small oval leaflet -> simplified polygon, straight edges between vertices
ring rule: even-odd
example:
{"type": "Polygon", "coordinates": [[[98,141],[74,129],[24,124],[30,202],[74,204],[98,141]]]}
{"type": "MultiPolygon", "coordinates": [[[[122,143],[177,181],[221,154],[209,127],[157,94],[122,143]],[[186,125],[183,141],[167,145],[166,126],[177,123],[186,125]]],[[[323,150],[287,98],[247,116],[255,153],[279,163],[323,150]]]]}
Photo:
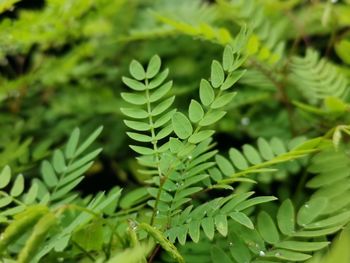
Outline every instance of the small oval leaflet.
{"type": "Polygon", "coordinates": [[[183,114],[179,112],[176,112],[172,117],[172,123],[175,134],[181,139],[186,139],[192,135],[193,129],[191,124],[187,117],[183,114]]]}
{"type": "Polygon", "coordinates": [[[146,75],[145,71],[142,65],[138,61],[134,60],[130,63],[130,65],[129,70],[131,75],[136,79],[138,80],[142,80],[145,79],[146,75]]]}

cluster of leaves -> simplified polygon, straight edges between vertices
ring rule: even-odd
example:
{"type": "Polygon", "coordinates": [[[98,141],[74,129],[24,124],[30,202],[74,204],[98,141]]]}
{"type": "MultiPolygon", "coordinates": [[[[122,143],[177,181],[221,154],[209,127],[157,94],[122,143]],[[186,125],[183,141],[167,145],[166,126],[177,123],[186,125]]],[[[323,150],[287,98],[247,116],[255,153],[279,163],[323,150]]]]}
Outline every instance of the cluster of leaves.
{"type": "Polygon", "coordinates": [[[69,1],[47,0],[31,4],[18,0],[5,0],[0,3],[0,108],[0,262],[36,263],[41,262],[123,262],[130,263],[153,262],[190,262],[261,263],[294,262],[323,263],[349,261],[350,175],[349,137],[350,133],[349,41],[349,1],[251,0],[201,0],[69,1]],[[87,177],[98,178],[93,193],[88,192],[81,183],[87,177]],[[66,145],[60,145],[71,129],[66,145]]]}

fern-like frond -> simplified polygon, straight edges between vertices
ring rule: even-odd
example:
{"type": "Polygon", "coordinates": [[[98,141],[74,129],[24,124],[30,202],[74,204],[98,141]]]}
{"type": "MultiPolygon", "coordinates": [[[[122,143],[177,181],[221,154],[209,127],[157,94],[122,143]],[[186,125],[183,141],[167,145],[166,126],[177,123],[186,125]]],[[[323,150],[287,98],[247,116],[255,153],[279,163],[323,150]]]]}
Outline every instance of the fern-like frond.
{"type": "Polygon", "coordinates": [[[320,59],[318,54],[315,50],[309,49],[306,52],[305,57],[293,57],[290,64],[290,68],[291,72],[289,78],[291,82],[304,96],[311,104],[317,104],[326,98],[331,96],[346,100],[350,92],[349,83],[346,77],[339,70],[336,66],[332,64],[324,58],[320,59]]]}
{"type": "Polygon", "coordinates": [[[1,180],[0,187],[0,192],[1,196],[0,203],[0,208],[8,208],[0,213],[2,220],[7,220],[8,217],[16,214],[26,209],[28,206],[36,204],[51,205],[57,206],[63,203],[69,203],[78,196],[72,190],[84,179],[83,174],[90,168],[93,163],[93,159],[102,151],[99,149],[86,153],[87,148],[92,144],[102,130],[101,126],[86,139],[86,140],[79,144],[80,130],[76,128],[72,133],[64,151],[60,150],[56,150],[53,155],[51,162],[47,161],[42,161],[41,172],[42,180],[38,178],[34,178],[31,182],[30,188],[27,191],[24,186],[24,178],[21,173],[15,177],[9,192],[2,190],[6,187],[10,187],[12,176],[10,167],[6,166],[2,171],[0,175],[1,180]]]}
{"type": "MultiPolygon", "coordinates": [[[[242,146],[242,151],[232,147],[229,151],[229,159],[221,155],[216,155],[217,168],[212,168],[209,172],[212,180],[219,184],[230,184],[235,182],[239,182],[242,180],[241,176],[258,173],[275,172],[283,163],[283,169],[280,169],[285,173],[299,171],[302,163],[295,160],[299,159],[318,150],[322,141],[321,137],[307,141],[302,137],[293,139],[288,144],[277,138],[272,138],[269,142],[262,138],[258,139],[256,147],[248,144],[242,146]]],[[[284,178],[287,174],[278,174],[277,178],[284,178]]],[[[259,177],[256,178],[259,182],[259,177]]]]}

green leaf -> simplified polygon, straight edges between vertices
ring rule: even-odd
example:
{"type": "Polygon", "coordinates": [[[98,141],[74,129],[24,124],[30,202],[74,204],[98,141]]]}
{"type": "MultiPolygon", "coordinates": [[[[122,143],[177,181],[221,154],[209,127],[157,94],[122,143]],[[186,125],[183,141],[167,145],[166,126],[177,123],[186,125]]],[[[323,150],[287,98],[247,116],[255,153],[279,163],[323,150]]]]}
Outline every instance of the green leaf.
{"type": "Polygon", "coordinates": [[[88,162],[89,162],[94,159],[97,155],[101,153],[102,149],[103,148],[99,148],[91,152],[76,160],[67,167],[67,171],[66,172],[68,173],[75,170],[75,169],[79,168],[83,165],[84,165],[88,162]]]}
{"type": "Polygon", "coordinates": [[[154,108],[151,113],[152,116],[156,116],[162,113],[168,109],[172,104],[174,102],[175,96],[173,96],[163,101],[154,108]]]}
{"type": "Polygon", "coordinates": [[[223,54],[223,69],[226,71],[228,71],[233,63],[234,62],[233,51],[232,47],[230,45],[226,45],[223,54]]]}
{"type": "Polygon", "coordinates": [[[295,213],[294,209],[293,204],[290,199],[286,199],[281,205],[278,210],[277,217],[277,221],[280,231],[284,234],[290,236],[293,232],[294,234],[295,226],[295,213]]]}
{"type": "Polygon", "coordinates": [[[242,146],[243,152],[246,158],[251,164],[256,165],[262,162],[261,158],[259,154],[256,149],[252,146],[248,144],[246,144],[242,146]]]}
{"type": "Polygon", "coordinates": [[[303,205],[299,210],[297,216],[297,221],[300,226],[303,226],[308,224],[315,220],[319,215],[321,215],[324,210],[327,206],[329,201],[325,198],[321,197],[319,198],[313,198],[308,202],[303,205]]]}
{"type": "Polygon", "coordinates": [[[36,182],[32,182],[32,183],[26,195],[24,200],[26,204],[32,204],[34,202],[38,195],[39,187],[38,183],[36,182]]]}
{"type": "Polygon", "coordinates": [[[212,240],[214,237],[214,230],[215,232],[214,225],[214,219],[211,217],[206,217],[208,218],[204,218],[201,222],[201,225],[203,230],[205,234],[208,238],[208,239],[212,240]]]}
{"type": "Polygon", "coordinates": [[[158,74],[161,66],[161,60],[159,56],[158,55],[154,55],[150,60],[147,67],[146,74],[146,78],[150,79],[154,77],[154,76],[158,74]]]}
{"type": "Polygon", "coordinates": [[[200,221],[198,220],[194,220],[190,222],[188,228],[189,226],[189,234],[192,240],[196,243],[198,243],[200,236],[200,221]]]}
{"type": "Polygon", "coordinates": [[[160,87],[156,89],[153,93],[151,93],[149,100],[150,102],[154,102],[159,100],[160,99],[168,93],[172,87],[173,83],[172,81],[168,81],[160,87]]]}
{"type": "Polygon", "coordinates": [[[218,166],[224,175],[228,176],[232,176],[233,175],[235,171],[232,165],[226,158],[221,155],[217,154],[215,157],[216,162],[218,166]]]}
{"type": "Polygon", "coordinates": [[[132,89],[136,91],[142,91],[146,90],[146,88],[145,84],[142,83],[134,79],[133,79],[126,77],[122,77],[122,80],[125,85],[132,89]]]}
{"type": "Polygon", "coordinates": [[[277,249],[266,253],[266,256],[269,257],[273,257],[284,260],[295,261],[304,261],[312,257],[311,256],[311,255],[306,254],[297,252],[290,251],[282,249],[277,249]]]}
{"type": "Polygon", "coordinates": [[[183,145],[181,141],[179,139],[175,138],[170,138],[169,144],[170,146],[170,151],[173,153],[177,153],[182,149],[183,145]]]}
{"type": "Polygon", "coordinates": [[[172,117],[172,123],[175,134],[181,139],[186,139],[192,135],[193,130],[192,126],[190,122],[185,115],[179,112],[176,112],[172,117]]]}
{"type": "Polygon", "coordinates": [[[200,99],[203,105],[207,106],[211,104],[214,100],[215,96],[214,91],[210,84],[207,80],[203,79],[202,79],[200,83],[200,89],[199,91],[200,99]]]}
{"type": "Polygon", "coordinates": [[[255,197],[245,201],[237,205],[236,209],[237,211],[241,211],[250,207],[260,204],[276,200],[277,198],[273,196],[258,196],[260,197],[255,197]]]}
{"type": "Polygon", "coordinates": [[[218,110],[207,113],[204,117],[199,123],[200,126],[208,126],[213,124],[220,120],[226,113],[226,111],[216,111],[218,110]]]}
{"type": "Polygon", "coordinates": [[[220,89],[222,90],[226,90],[230,88],[245,74],[246,70],[241,70],[243,71],[237,71],[230,73],[222,85],[220,89]]]}
{"type": "Polygon", "coordinates": [[[347,211],[340,214],[324,219],[311,224],[306,225],[306,227],[304,228],[311,229],[318,228],[322,228],[331,227],[344,224],[350,221],[350,211],[347,211]]]}
{"type": "Polygon", "coordinates": [[[226,215],[220,214],[219,214],[215,216],[214,220],[216,228],[221,235],[226,236],[227,236],[228,230],[227,218],[226,215]]]}
{"type": "Polygon", "coordinates": [[[231,148],[229,151],[229,155],[231,160],[236,167],[241,170],[244,170],[248,168],[248,164],[246,160],[242,154],[241,153],[241,152],[234,148],[231,148]]]}
{"type": "Polygon", "coordinates": [[[7,164],[2,170],[0,174],[0,189],[4,188],[5,187],[10,183],[11,177],[11,170],[9,166],[7,164]]]}
{"type": "Polygon", "coordinates": [[[127,102],[136,105],[142,105],[146,104],[147,100],[146,99],[143,95],[139,94],[131,93],[127,92],[123,92],[122,94],[121,92],[121,97],[127,102]]]}
{"type": "Polygon", "coordinates": [[[312,230],[295,232],[293,235],[293,236],[298,237],[315,238],[313,237],[322,237],[326,235],[333,234],[341,229],[342,226],[335,226],[337,227],[332,227],[319,230],[312,230]]]}
{"type": "Polygon", "coordinates": [[[260,213],[259,212],[257,224],[258,225],[258,229],[263,239],[268,243],[272,244],[276,244],[279,240],[279,234],[275,224],[273,220],[267,212],[264,211],[260,213]]]}
{"type": "Polygon", "coordinates": [[[126,134],[132,139],[136,141],[143,142],[150,142],[152,141],[152,137],[144,134],[137,133],[131,132],[127,132],[126,134]]]}
{"type": "Polygon", "coordinates": [[[78,177],[78,178],[70,182],[63,187],[61,188],[57,191],[52,194],[51,199],[51,200],[55,200],[59,199],[63,197],[68,193],[74,189],[84,178],[85,177],[78,177]]]}
{"type": "Polygon", "coordinates": [[[266,140],[260,137],[257,142],[259,151],[260,152],[262,157],[266,160],[270,160],[274,158],[275,157],[270,145],[266,140]]]}
{"type": "Polygon", "coordinates": [[[166,126],[160,130],[160,131],[156,133],[156,140],[160,140],[164,138],[169,136],[173,131],[173,128],[171,124],[167,126],[166,126]]]}
{"type": "Polygon", "coordinates": [[[51,163],[46,160],[42,161],[41,170],[42,177],[46,185],[50,187],[54,187],[58,183],[58,179],[51,164],[51,163]]]}
{"type": "Polygon", "coordinates": [[[313,242],[293,241],[284,241],[277,244],[276,243],[276,247],[291,250],[305,252],[315,251],[320,250],[327,246],[330,242],[313,242]]]}
{"type": "Polygon", "coordinates": [[[61,150],[55,150],[53,156],[53,163],[54,169],[55,169],[57,173],[59,173],[63,172],[66,168],[65,159],[63,154],[61,150]]]}
{"type": "Polygon", "coordinates": [[[189,118],[192,122],[196,123],[200,121],[203,117],[204,115],[204,111],[201,105],[197,101],[192,99],[190,104],[189,107],[189,118]]]}
{"type": "Polygon", "coordinates": [[[214,88],[218,88],[224,82],[225,76],[223,69],[221,65],[218,61],[214,60],[212,63],[211,68],[211,75],[210,77],[211,83],[214,88]]]}
{"type": "Polygon", "coordinates": [[[149,155],[154,154],[154,150],[151,148],[144,147],[140,146],[130,145],[131,150],[132,149],[136,152],[142,155],[149,155]]]}
{"type": "Polygon", "coordinates": [[[213,109],[215,109],[220,108],[225,106],[229,103],[230,103],[237,93],[235,92],[229,92],[231,93],[227,93],[221,96],[216,98],[213,102],[210,107],[213,109]]]}
{"type": "Polygon", "coordinates": [[[147,190],[147,188],[143,187],[142,188],[138,188],[129,192],[123,196],[124,197],[120,200],[120,204],[119,204],[122,209],[127,209],[132,207],[144,201],[149,198],[149,194],[147,190]]]}
{"type": "Polygon", "coordinates": [[[79,155],[87,149],[96,139],[101,133],[103,129],[103,126],[101,126],[95,130],[80,146],[77,150],[76,153],[77,157],[79,155]]]}
{"type": "Polygon", "coordinates": [[[166,69],[164,70],[153,79],[150,82],[148,86],[149,89],[153,89],[157,87],[162,84],[167,77],[169,73],[169,71],[170,70],[166,69]]]}
{"type": "Polygon", "coordinates": [[[76,148],[77,147],[80,135],[80,131],[79,128],[75,128],[71,134],[69,139],[66,145],[66,149],[65,154],[68,159],[69,159],[73,158],[75,154],[76,148]]]}
{"type": "Polygon", "coordinates": [[[144,69],[142,65],[138,61],[134,60],[131,61],[129,68],[130,73],[135,79],[140,80],[144,80],[146,78],[146,74],[144,69]]]}
{"type": "Polygon", "coordinates": [[[196,144],[203,141],[212,136],[215,132],[214,130],[203,130],[205,131],[200,131],[191,135],[189,139],[187,140],[191,143],[196,144]]]}
{"type": "Polygon", "coordinates": [[[121,112],[125,115],[132,118],[139,119],[143,119],[148,117],[148,112],[142,109],[136,108],[120,108],[121,112]]]}
{"type": "Polygon", "coordinates": [[[12,187],[10,191],[10,195],[14,197],[21,195],[24,189],[24,178],[22,174],[19,174],[16,178],[12,187]]]}
{"type": "Polygon", "coordinates": [[[130,128],[134,130],[141,131],[146,131],[150,130],[150,127],[148,123],[135,121],[125,120],[124,121],[125,125],[130,128]]]}
{"type": "Polygon", "coordinates": [[[233,212],[229,214],[230,217],[237,222],[242,225],[248,227],[246,228],[254,229],[254,226],[252,222],[248,216],[241,212],[233,212]]]}

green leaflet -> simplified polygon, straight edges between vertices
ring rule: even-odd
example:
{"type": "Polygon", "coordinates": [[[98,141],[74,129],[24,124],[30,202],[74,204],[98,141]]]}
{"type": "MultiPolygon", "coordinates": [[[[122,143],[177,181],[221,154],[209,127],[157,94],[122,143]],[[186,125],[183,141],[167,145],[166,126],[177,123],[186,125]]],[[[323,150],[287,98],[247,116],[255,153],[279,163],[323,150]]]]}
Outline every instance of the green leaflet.
{"type": "Polygon", "coordinates": [[[276,244],[279,240],[279,234],[275,224],[273,220],[268,213],[264,212],[260,212],[258,216],[258,229],[261,235],[265,241],[271,244],[276,244]]]}
{"type": "Polygon", "coordinates": [[[200,99],[203,105],[207,106],[211,104],[214,100],[215,96],[214,91],[210,84],[207,80],[203,79],[202,79],[200,83],[200,87],[199,92],[200,99]]]}
{"type": "Polygon", "coordinates": [[[190,122],[185,115],[179,112],[176,112],[172,117],[172,124],[175,134],[181,139],[186,139],[192,135],[193,130],[192,126],[190,122]]]}
{"type": "Polygon", "coordinates": [[[243,71],[236,71],[232,72],[228,75],[226,79],[220,88],[222,90],[226,90],[230,88],[245,74],[246,70],[241,70],[243,71]]]}
{"type": "Polygon", "coordinates": [[[328,242],[312,242],[294,241],[282,241],[276,245],[276,247],[291,250],[308,252],[309,251],[315,251],[320,250],[325,247],[330,243],[328,242]]]}
{"type": "Polygon", "coordinates": [[[290,251],[282,249],[277,249],[266,253],[267,258],[268,257],[274,257],[278,259],[293,261],[304,261],[312,257],[310,256],[312,255],[305,254],[303,253],[290,251]]]}
{"type": "Polygon", "coordinates": [[[231,46],[230,45],[226,45],[223,52],[223,69],[226,71],[228,71],[231,67],[234,61],[233,52],[233,50],[231,46]]]}
{"type": "Polygon", "coordinates": [[[229,161],[224,157],[220,155],[216,155],[215,158],[216,161],[220,169],[223,173],[223,174],[227,176],[231,176],[233,175],[235,171],[233,167],[229,161]]]}
{"type": "Polygon", "coordinates": [[[10,183],[11,177],[11,169],[7,164],[2,170],[0,174],[0,189],[4,188],[5,187],[10,183]]]}
{"type": "Polygon", "coordinates": [[[247,228],[254,229],[254,226],[252,222],[249,218],[249,217],[244,214],[245,213],[237,212],[233,212],[229,214],[232,219],[241,224],[247,227],[247,228]]]}
{"type": "Polygon", "coordinates": [[[225,106],[230,103],[235,96],[237,94],[234,92],[230,92],[232,93],[227,93],[216,98],[213,102],[210,107],[213,109],[217,109],[225,106]]]}
{"type": "Polygon", "coordinates": [[[278,226],[280,230],[283,234],[288,235],[288,236],[294,233],[295,227],[295,214],[293,204],[290,199],[286,199],[281,205],[278,210],[277,216],[277,220],[278,226]]]}
{"type": "Polygon", "coordinates": [[[70,158],[74,157],[79,140],[80,134],[80,130],[77,128],[75,128],[71,134],[68,141],[66,145],[66,149],[65,152],[66,158],[70,158]]]}
{"type": "Polygon", "coordinates": [[[14,197],[21,195],[24,189],[24,179],[23,175],[19,174],[16,178],[10,191],[10,195],[14,197]]]}
{"type": "Polygon", "coordinates": [[[55,186],[58,182],[58,179],[50,162],[44,160],[41,166],[41,171],[44,182],[50,187],[51,187],[55,186]]]}
{"type": "Polygon", "coordinates": [[[155,76],[158,74],[161,67],[161,60],[159,56],[158,55],[154,55],[150,60],[148,64],[145,77],[149,79],[153,78],[155,76]]]}
{"type": "Polygon", "coordinates": [[[208,126],[213,124],[219,121],[226,113],[225,111],[212,111],[205,115],[204,117],[199,123],[200,126],[208,126]]]}
{"type": "Polygon", "coordinates": [[[297,217],[297,221],[299,225],[303,226],[310,223],[316,219],[323,211],[327,206],[328,202],[329,201],[325,198],[316,198],[312,199],[301,207],[298,212],[297,217]]]}
{"type": "Polygon", "coordinates": [[[204,112],[202,106],[195,100],[191,100],[191,104],[190,102],[188,113],[189,111],[189,118],[192,122],[196,123],[200,121],[203,117],[204,116],[204,112]]]}
{"type": "Polygon", "coordinates": [[[136,91],[142,91],[146,89],[146,86],[142,83],[138,81],[127,77],[123,77],[122,80],[125,85],[132,89],[136,91]]]}
{"type": "Polygon", "coordinates": [[[224,82],[225,76],[224,71],[220,63],[219,62],[214,60],[212,63],[211,68],[211,73],[210,77],[211,83],[214,88],[218,88],[224,82]]]}
{"type": "Polygon", "coordinates": [[[130,63],[130,65],[129,70],[131,75],[136,79],[138,80],[142,80],[146,78],[146,73],[142,65],[138,61],[134,60],[130,63]]]}

